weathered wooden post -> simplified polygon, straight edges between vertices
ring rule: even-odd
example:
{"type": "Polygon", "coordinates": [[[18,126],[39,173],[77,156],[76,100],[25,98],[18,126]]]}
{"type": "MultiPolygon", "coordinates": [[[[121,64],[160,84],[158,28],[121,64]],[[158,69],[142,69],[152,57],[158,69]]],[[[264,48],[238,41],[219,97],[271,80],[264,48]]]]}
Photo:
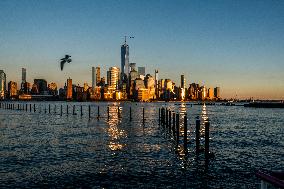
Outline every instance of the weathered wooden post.
{"type": "Polygon", "coordinates": [[[132,110],[130,106],[129,112],[130,116],[129,114],[130,120],[131,122],[132,120],[132,110]]]}
{"type": "Polygon", "coordinates": [[[26,104],[25,109],[26,112],[28,108],[28,104],[26,104]]]}
{"type": "Polygon", "coordinates": [[[163,110],[162,113],[162,124],[164,128],[165,126],[165,108],[161,109],[163,110]]]}
{"type": "Polygon", "coordinates": [[[179,141],[179,132],[180,128],[179,121],[179,115],[177,112],[176,117],[176,140],[177,144],[176,142],[176,147],[178,147],[179,141]]]}
{"type": "Polygon", "coordinates": [[[199,117],[197,117],[196,122],[196,132],[195,130],[196,134],[196,154],[199,154],[200,148],[200,121],[199,117]]]}
{"type": "Polygon", "coordinates": [[[176,135],[175,129],[176,125],[175,127],[176,121],[176,115],[177,114],[173,113],[173,124],[172,128],[173,138],[176,139],[175,137],[176,135]]]}
{"type": "Polygon", "coordinates": [[[48,106],[49,110],[49,115],[50,113],[51,107],[49,103],[49,108],[48,106]]]}
{"type": "Polygon", "coordinates": [[[98,105],[97,110],[97,118],[99,121],[100,115],[100,107],[98,105]]]}
{"type": "Polygon", "coordinates": [[[81,118],[83,115],[83,109],[81,104],[81,118]]]}
{"type": "Polygon", "coordinates": [[[88,108],[89,112],[89,120],[91,116],[91,106],[89,104],[88,108]]]}
{"type": "Polygon", "coordinates": [[[166,116],[165,114],[166,122],[166,129],[168,126],[168,109],[166,107],[166,116]]]}
{"type": "Polygon", "coordinates": [[[110,116],[109,105],[107,108],[108,119],[109,121],[110,116]]]}
{"type": "Polygon", "coordinates": [[[145,124],[145,111],[143,106],[143,124],[145,124]]]}
{"type": "Polygon", "coordinates": [[[63,108],[61,103],[60,110],[60,116],[62,116],[62,110],[63,108]]]}
{"type": "Polygon", "coordinates": [[[54,112],[56,115],[57,112],[56,103],[54,106],[54,112]]]}
{"type": "Polygon", "coordinates": [[[33,108],[35,113],[36,111],[36,107],[34,103],[33,108]]]}
{"type": "Polygon", "coordinates": [[[158,119],[158,123],[160,126],[161,120],[161,109],[159,107],[159,113],[158,117],[159,115],[158,119]]]}
{"type": "Polygon", "coordinates": [[[187,115],[185,115],[184,118],[184,151],[186,155],[188,153],[187,146],[187,115]]]}
{"type": "Polygon", "coordinates": [[[32,110],[32,104],[30,104],[30,113],[32,110]]]}
{"type": "Polygon", "coordinates": [[[209,158],[209,131],[210,123],[208,119],[205,123],[205,157],[208,158],[209,158]]]}
{"type": "Polygon", "coordinates": [[[66,113],[68,117],[69,112],[69,108],[68,103],[66,107],[66,113]]]}
{"type": "Polygon", "coordinates": [[[171,116],[172,112],[170,110],[168,115],[169,117],[169,128],[168,129],[170,134],[172,129],[171,122],[171,118],[172,114],[171,116]]]}

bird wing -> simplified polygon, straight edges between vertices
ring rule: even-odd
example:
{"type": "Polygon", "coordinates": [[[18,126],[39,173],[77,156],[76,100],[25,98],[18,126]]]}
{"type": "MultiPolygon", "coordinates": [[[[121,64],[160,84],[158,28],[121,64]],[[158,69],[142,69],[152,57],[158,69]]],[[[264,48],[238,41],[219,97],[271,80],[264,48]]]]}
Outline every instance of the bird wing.
{"type": "Polygon", "coordinates": [[[67,61],[69,64],[72,60],[73,59],[68,59],[67,61]]]}
{"type": "Polygon", "coordinates": [[[63,59],[60,63],[61,67],[61,72],[63,69],[64,65],[66,61],[64,60],[63,59]]]}

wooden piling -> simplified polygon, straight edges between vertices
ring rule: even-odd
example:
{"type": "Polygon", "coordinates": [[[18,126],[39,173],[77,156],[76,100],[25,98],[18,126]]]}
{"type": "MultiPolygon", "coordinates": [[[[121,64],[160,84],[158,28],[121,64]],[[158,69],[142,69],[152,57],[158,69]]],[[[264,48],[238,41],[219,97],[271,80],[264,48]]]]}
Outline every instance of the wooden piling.
{"type": "Polygon", "coordinates": [[[61,103],[60,112],[60,116],[62,116],[62,110],[63,108],[61,103]]]}
{"type": "Polygon", "coordinates": [[[32,104],[30,104],[30,113],[32,110],[32,104]]]}
{"type": "Polygon", "coordinates": [[[109,105],[107,108],[108,119],[109,121],[110,116],[109,105]]]}
{"type": "Polygon", "coordinates": [[[176,121],[176,115],[177,114],[173,113],[173,124],[172,128],[173,138],[175,139],[176,134],[175,129],[176,125],[175,127],[176,121]]]}
{"type": "Polygon", "coordinates": [[[187,115],[185,115],[184,118],[184,151],[186,155],[188,151],[187,146],[187,115]]]}
{"type": "Polygon", "coordinates": [[[196,120],[196,132],[195,130],[196,136],[196,142],[195,140],[196,146],[196,154],[199,154],[200,148],[200,121],[198,117],[196,120]]]}
{"type": "Polygon", "coordinates": [[[130,116],[129,114],[130,120],[131,122],[132,120],[132,110],[130,106],[129,112],[130,116]]]}
{"type": "Polygon", "coordinates": [[[145,124],[145,111],[143,106],[143,124],[145,124]]]}
{"type": "Polygon", "coordinates": [[[36,111],[36,107],[34,103],[33,108],[35,113],[36,111]]]}
{"type": "Polygon", "coordinates": [[[26,112],[28,108],[28,104],[26,104],[25,109],[26,112]]]}
{"type": "Polygon", "coordinates": [[[180,131],[179,119],[179,115],[177,112],[176,117],[176,144],[178,148],[179,140],[179,131],[180,133],[179,129],[180,131]]]}
{"type": "Polygon", "coordinates": [[[169,122],[169,126],[168,130],[170,134],[172,129],[171,122],[172,117],[171,119],[172,115],[171,116],[172,112],[170,110],[168,116],[170,117],[168,118],[169,122]]]}
{"type": "Polygon", "coordinates": [[[49,115],[50,113],[51,107],[49,103],[49,115]]]}
{"type": "Polygon", "coordinates": [[[166,107],[166,113],[165,117],[166,121],[166,129],[168,126],[168,109],[166,107]]]}
{"type": "Polygon", "coordinates": [[[89,104],[88,108],[89,112],[89,119],[91,116],[91,106],[89,104]]]}
{"type": "Polygon", "coordinates": [[[118,118],[120,118],[120,107],[118,105],[118,118]]]}
{"type": "Polygon", "coordinates": [[[161,122],[161,109],[159,107],[159,112],[158,123],[160,126],[161,122]]]}
{"type": "Polygon", "coordinates": [[[100,115],[100,107],[98,105],[97,110],[97,118],[99,121],[100,115]]]}
{"type": "Polygon", "coordinates": [[[57,111],[56,105],[55,103],[54,108],[54,114],[58,113],[57,112],[56,109],[57,111]]]}
{"type": "Polygon", "coordinates": [[[210,123],[211,122],[207,121],[205,123],[205,157],[208,158],[209,156],[209,131],[210,123]]]}
{"type": "Polygon", "coordinates": [[[83,108],[81,104],[81,116],[83,116],[83,108]]]}
{"type": "Polygon", "coordinates": [[[69,106],[67,104],[66,109],[66,113],[68,117],[69,111],[69,106]]]}

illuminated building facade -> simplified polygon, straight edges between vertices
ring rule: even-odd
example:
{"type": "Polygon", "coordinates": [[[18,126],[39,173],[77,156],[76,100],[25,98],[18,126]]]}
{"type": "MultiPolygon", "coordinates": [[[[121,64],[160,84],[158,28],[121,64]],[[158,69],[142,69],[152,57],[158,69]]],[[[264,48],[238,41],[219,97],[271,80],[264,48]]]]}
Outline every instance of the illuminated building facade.
{"type": "Polygon", "coordinates": [[[13,81],[10,81],[8,84],[8,94],[10,99],[15,99],[18,95],[17,87],[17,83],[13,81]]]}
{"type": "Polygon", "coordinates": [[[68,100],[72,100],[72,93],[73,95],[72,91],[73,93],[72,88],[72,79],[68,78],[70,79],[67,79],[67,84],[66,99],[68,100]]]}
{"type": "Polygon", "coordinates": [[[6,87],[6,75],[4,71],[2,70],[0,70],[0,99],[5,99],[6,87]]]}

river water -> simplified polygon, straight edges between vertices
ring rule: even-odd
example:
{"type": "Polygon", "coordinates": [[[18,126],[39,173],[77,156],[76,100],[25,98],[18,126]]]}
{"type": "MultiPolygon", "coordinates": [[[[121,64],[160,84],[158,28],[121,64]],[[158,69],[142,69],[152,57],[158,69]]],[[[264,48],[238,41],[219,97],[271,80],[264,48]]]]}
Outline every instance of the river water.
{"type": "MultiPolygon", "coordinates": [[[[36,112],[29,110],[29,104],[26,111],[0,109],[0,188],[103,188],[254,188],[259,187],[260,182],[255,176],[256,170],[284,170],[284,109],[265,109],[245,108],[241,106],[224,106],[216,105],[212,106],[196,105],[189,103],[112,103],[100,102],[96,103],[62,102],[32,102],[36,107],[36,112]],[[162,107],[166,107],[181,114],[181,132],[183,127],[183,116],[185,112],[188,117],[188,155],[186,156],[177,148],[172,136],[158,122],[158,110],[162,107]],[[195,156],[195,120],[198,115],[201,120],[201,132],[204,132],[204,120],[209,118],[210,124],[210,151],[215,155],[207,165],[203,154],[195,156]],[[100,109],[100,119],[97,119],[98,105],[100,109]],[[145,122],[143,125],[143,115],[142,107],[145,111],[145,122]],[[91,110],[91,118],[89,118],[88,108],[90,104],[91,110]],[[132,121],[130,121],[130,106],[132,115],[132,121]],[[63,109],[62,117],[60,111],[61,104],[63,109]],[[109,108],[109,119],[107,115],[107,107],[109,108]],[[72,109],[75,104],[75,116],[72,109]],[[50,114],[48,107],[50,103],[50,114]],[[69,114],[67,115],[67,104],[69,114]]],[[[20,102],[15,102],[15,109],[20,102]]],[[[201,137],[201,144],[205,139],[201,137]]],[[[182,146],[182,138],[179,145],[182,146]]]]}

